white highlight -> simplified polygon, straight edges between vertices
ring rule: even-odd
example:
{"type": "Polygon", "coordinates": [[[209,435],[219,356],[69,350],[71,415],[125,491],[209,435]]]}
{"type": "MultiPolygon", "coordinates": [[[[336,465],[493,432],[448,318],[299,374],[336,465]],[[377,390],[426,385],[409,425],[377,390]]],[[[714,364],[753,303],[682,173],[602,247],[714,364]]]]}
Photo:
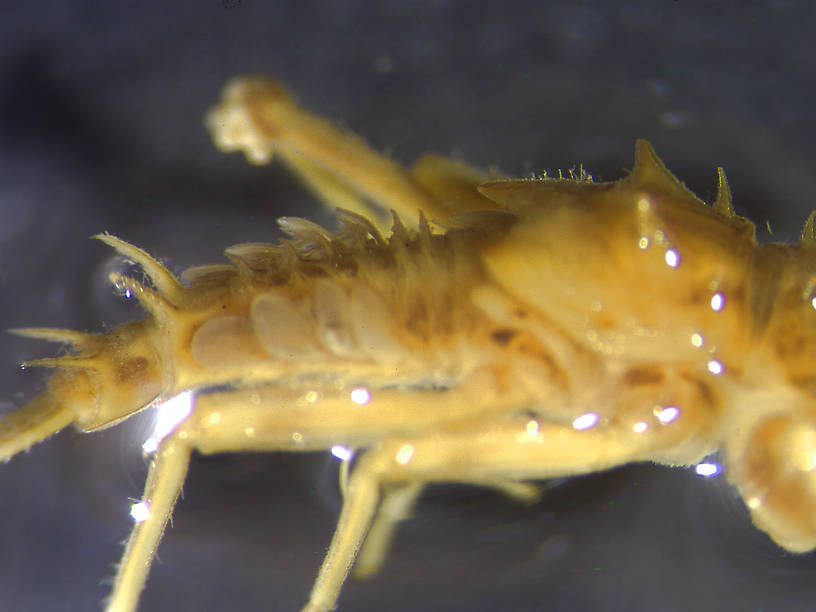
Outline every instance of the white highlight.
{"type": "Polygon", "coordinates": [[[712,296],[710,303],[711,308],[716,312],[721,311],[725,303],[725,299],[722,293],[717,293],[712,296]]]}
{"type": "Polygon", "coordinates": [[[809,472],[816,469],[816,451],[811,451],[808,455],[808,459],[806,464],[803,470],[809,472]]]}
{"type": "Polygon", "coordinates": [[[348,461],[353,457],[353,452],[348,448],[341,445],[335,445],[331,447],[331,452],[333,456],[342,461],[348,461]]]}
{"type": "Polygon", "coordinates": [[[816,309],[816,297],[814,297],[813,299],[812,297],[811,303],[813,308],[816,309]]]}
{"type": "Polygon", "coordinates": [[[661,423],[666,424],[670,423],[678,418],[680,411],[676,406],[670,406],[659,410],[656,414],[657,418],[659,419],[661,423]]]}
{"type": "Polygon", "coordinates": [[[395,458],[397,462],[401,465],[405,465],[410,462],[413,457],[415,448],[409,444],[404,444],[397,452],[395,458]]]}
{"type": "Polygon", "coordinates": [[[539,434],[539,423],[535,420],[530,420],[526,426],[526,432],[528,436],[533,437],[539,434]]]}
{"type": "Polygon", "coordinates": [[[599,415],[593,412],[589,412],[582,415],[578,417],[573,421],[572,425],[574,429],[579,430],[585,430],[591,428],[597,424],[599,419],[599,415]]]}
{"type": "Polygon", "coordinates": [[[168,435],[183,421],[192,413],[194,395],[193,391],[184,391],[169,399],[154,406],[155,414],[155,420],[152,431],[142,446],[143,452],[149,454],[156,452],[161,441],[168,435]]]}
{"type": "Polygon", "coordinates": [[[142,522],[146,520],[150,517],[150,504],[146,501],[140,501],[131,505],[130,514],[133,520],[138,523],[142,522]]]}
{"type": "Polygon", "coordinates": [[[640,422],[634,423],[633,428],[632,428],[634,432],[639,434],[643,433],[647,430],[648,426],[649,425],[645,422],[640,422]]]}
{"type": "Polygon", "coordinates": [[[691,335],[691,343],[694,347],[699,348],[703,346],[704,340],[702,335],[698,333],[695,333],[691,335]]]}
{"type": "Polygon", "coordinates": [[[368,404],[371,400],[371,394],[368,389],[364,388],[354,388],[350,393],[350,399],[355,403],[360,405],[364,405],[368,404]]]}
{"type": "Polygon", "coordinates": [[[720,473],[721,469],[719,465],[715,463],[699,463],[695,468],[695,472],[699,475],[703,477],[711,477],[715,476],[720,473]]]}
{"type": "Polygon", "coordinates": [[[720,362],[715,360],[710,360],[707,365],[707,368],[712,374],[717,375],[721,374],[724,370],[723,366],[720,362]]]}
{"type": "Polygon", "coordinates": [[[675,268],[679,265],[679,255],[676,250],[672,249],[668,249],[665,254],[665,261],[668,266],[675,268]]]}

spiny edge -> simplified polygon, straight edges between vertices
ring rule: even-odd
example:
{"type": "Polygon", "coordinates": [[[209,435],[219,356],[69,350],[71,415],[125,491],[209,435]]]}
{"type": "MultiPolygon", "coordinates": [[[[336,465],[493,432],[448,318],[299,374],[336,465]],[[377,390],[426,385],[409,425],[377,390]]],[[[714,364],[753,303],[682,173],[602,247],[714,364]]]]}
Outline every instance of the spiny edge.
{"type": "Polygon", "coordinates": [[[659,157],[650,143],[644,139],[637,139],[636,144],[634,165],[630,175],[620,182],[625,183],[631,182],[636,185],[644,185],[651,184],[656,185],[680,198],[690,200],[705,205],[703,201],[671,172],[659,157]]]}
{"type": "Polygon", "coordinates": [[[732,193],[728,183],[724,168],[718,166],[717,170],[718,180],[718,188],[717,195],[712,205],[713,210],[718,213],[729,218],[733,218],[735,214],[732,201],[732,193]]]}
{"type": "Polygon", "coordinates": [[[800,241],[803,245],[812,246],[816,246],[816,209],[809,214],[809,215],[803,226],[800,237],[800,241]]]}

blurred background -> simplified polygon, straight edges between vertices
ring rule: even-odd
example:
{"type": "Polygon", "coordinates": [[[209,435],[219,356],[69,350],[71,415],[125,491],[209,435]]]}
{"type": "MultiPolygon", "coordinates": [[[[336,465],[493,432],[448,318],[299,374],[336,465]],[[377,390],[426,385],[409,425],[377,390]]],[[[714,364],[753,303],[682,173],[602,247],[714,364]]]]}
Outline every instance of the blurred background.
{"type": "MultiPolygon", "coordinates": [[[[241,156],[215,152],[201,123],[228,78],[243,73],[270,73],[285,82],[305,105],[364,136],[375,148],[407,163],[429,150],[522,176],[582,164],[598,178],[619,179],[631,167],[634,139],[648,137],[669,167],[705,200],[716,194],[716,165],[726,166],[738,211],[757,221],[761,239],[793,240],[813,204],[815,153],[813,5],[800,0],[718,3],[661,0],[548,2],[205,0],[143,3],[36,0],[8,7],[0,24],[0,327],[53,326],[99,331],[139,315],[138,307],[114,294],[106,278],[119,264],[109,249],[88,236],[108,230],[160,257],[176,272],[195,264],[222,262],[221,250],[236,242],[277,240],[276,217],[297,214],[327,223],[331,220],[281,167],[249,167],[241,156]]],[[[524,507],[490,492],[461,486],[433,487],[401,529],[385,570],[371,580],[346,583],[339,610],[442,611],[805,611],[816,601],[816,557],[787,555],[754,528],[740,502],[723,478],[703,479],[690,470],[635,466],[558,483],[537,506],[524,507]]],[[[332,532],[339,507],[336,461],[326,454],[194,457],[186,487],[151,573],[141,610],[297,610],[304,602],[332,532]]],[[[147,468],[139,449],[150,420],[145,417],[92,436],[66,431],[0,467],[0,609],[8,611],[82,611],[99,609],[128,531],[130,499],[140,497],[147,468]]],[[[18,369],[21,360],[52,354],[53,346],[3,335],[0,339],[0,410],[11,410],[41,389],[42,371],[18,369]]]]}

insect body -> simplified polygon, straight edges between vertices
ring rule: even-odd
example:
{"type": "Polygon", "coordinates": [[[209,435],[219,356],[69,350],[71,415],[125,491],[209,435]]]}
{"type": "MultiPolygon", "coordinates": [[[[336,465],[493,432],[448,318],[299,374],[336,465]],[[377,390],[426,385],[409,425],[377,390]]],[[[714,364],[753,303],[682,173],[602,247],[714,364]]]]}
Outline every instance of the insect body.
{"type": "Polygon", "coordinates": [[[188,269],[179,280],[147,253],[107,233],[99,238],[142,267],[150,283],[115,275],[112,282],[135,297],[147,312],[146,318],[100,335],[48,328],[16,330],[19,334],[71,344],[74,354],[29,363],[55,368],[44,393],[0,421],[0,459],[7,459],[70,423],[87,432],[116,423],[149,405],[191,390],[196,393],[189,412],[148,450],[155,451],[143,499],[134,508],[135,525],[118,571],[108,611],[134,610],[167,521],[183,483],[191,452],[356,449],[361,456],[350,477],[338,526],[305,610],[331,610],[352,564],[362,573],[374,571],[382,564],[396,521],[405,516],[427,482],[456,481],[495,487],[517,497],[534,497],[530,480],[592,472],[639,460],[685,466],[723,448],[729,477],[743,497],[757,526],[790,552],[816,548],[816,265],[816,238],[812,215],[798,245],[757,245],[752,223],[734,214],[723,172],[715,204],[706,206],[669,173],[646,142],[638,142],[632,174],[616,183],[596,183],[583,173],[570,179],[508,180],[430,155],[408,171],[377,155],[359,140],[298,108],[275,82],[254,76],[233,82],[207,121],[221,150],[243,150],[257,164],[278,155],[326,202],[338,207],[339,231],[330,231],[303,219],[280,220],[290,238],[275,244],[239,244],[226,250],[230,264],[188,269]]]}

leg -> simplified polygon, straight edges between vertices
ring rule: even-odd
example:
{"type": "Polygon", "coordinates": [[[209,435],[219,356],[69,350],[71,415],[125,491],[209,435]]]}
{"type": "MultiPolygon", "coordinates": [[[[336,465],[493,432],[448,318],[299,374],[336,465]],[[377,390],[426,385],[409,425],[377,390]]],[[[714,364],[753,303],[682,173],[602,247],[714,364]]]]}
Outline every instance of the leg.
{"type": "Polygon", "coordinates": [[[367,535],[354,567],[354,578],[368,578],[380,570],[391,546],[398,522],[408,518],[424,487],[422,482],[418,481],[405,484],[389,486],[383,493],[383,498],[376,516],[367,535]]]}
{"type": "Polygon", "coordinates": [[[401,482],[405,491],[412,492],[423,483],[431,481],[455,481],[503,487],[506,482],[574,475],[602,470],[634,461],[647,460],[655,449],[650,438],[612,427],[576,430],[569,426],[541,423],[534,433],[521,421],[487,421],[481,426],[472,426],[447,433],[443,431],[417,439],[404,438],[387,440],[376,450],[364,455],[354,472],[335,533],[304,612],[324,612],[333,609],[338,595],[373,520],[384,484],[401,482]]]}
{"type": "MultiPolygon", "coordinates": [[[[367,578],[378,572],[383,565],[392,543],[398,523],[410,517],[414,506],[424,488],[424,483],[418,481],[406,484],[392,485],[385,488],[379,510],[368,533],[355,563],[353,574],[355,578],[367,578]]],[[[521,503],[532,503],[540,499],[540,487],[527,483],[511,481],[500,481],[488,486],[521,503]]]]}
{"type": "MultiPolygon", "coordinates": [[[[476,187],[487,175],[460,163],[429,157],[422,160],[411,172],[373,150],[357,136],[334,127],[327,121],[297,106],[284,89],[273,80],[259,77],[243,77],[227,85],[220,105],[208,114],[206,122],[218,147],[224,151],[243,150],[252,163],[268,163],[274,155],[281,157],[330,207],[340,206],[362,214],[370,214],[374,208],[361,201],[366,199],[383,212],[393,209],[410,224],[417,223],[417,213],[422,210],[429,219],[443,220],[458,210],[495,209],[497,205],[477,192],[476,187]]],[[[386,229],[381,220],[380,229],[386,229]]]]}
{"type": "Polygon", "coordinates": [[[172,435],[162,442],[151,464],[143,499],[149,513],[147,518],[135,524],[119,566],[112,595],[105,612],[132,612],[136,610],[140,593],[144,586],[150,566],[170,515],[183,485],[189,463],[190,447],[172,435]]]}

